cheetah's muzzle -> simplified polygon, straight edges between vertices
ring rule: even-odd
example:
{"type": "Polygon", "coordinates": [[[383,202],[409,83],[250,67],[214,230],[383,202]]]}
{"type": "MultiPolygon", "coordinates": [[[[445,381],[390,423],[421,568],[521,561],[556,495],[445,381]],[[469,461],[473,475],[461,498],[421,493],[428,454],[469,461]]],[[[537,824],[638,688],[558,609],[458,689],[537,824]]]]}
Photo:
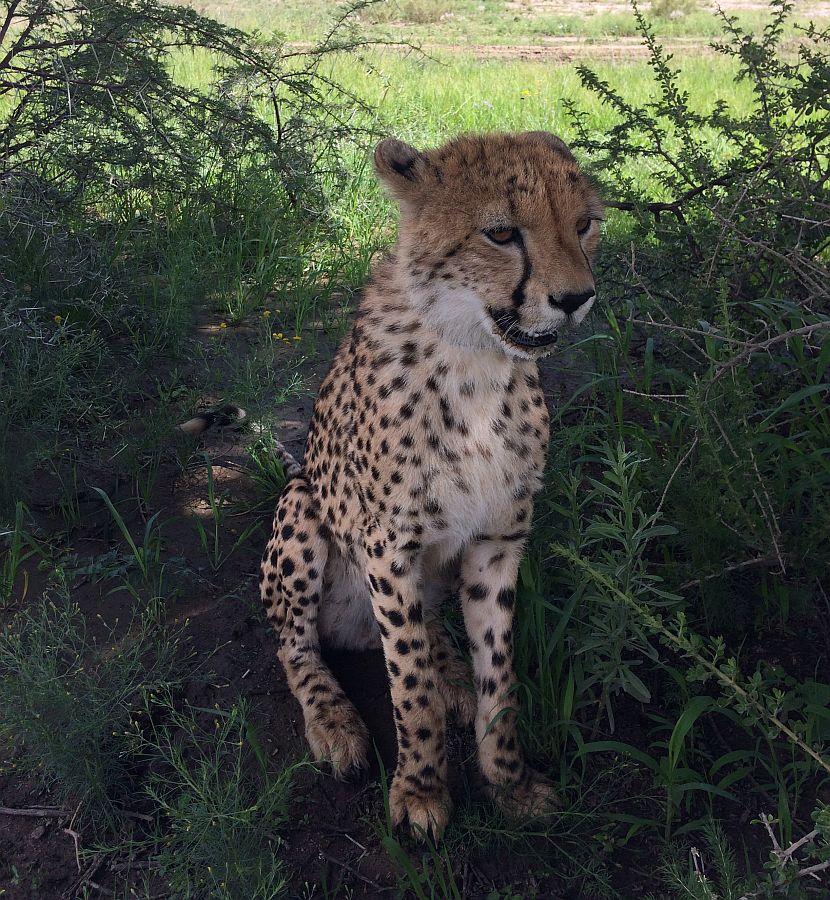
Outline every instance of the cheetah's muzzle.
{"type": "Polygon", "coordinates": [[[513,311],[494,311],[490,310],[489,314],[494,323],[499,334],[506,341],[518,347],[526,349],[536,349],[554,345],[558,339],[558,330],[530,334],[519,326],[518,318],[513,311]]]}

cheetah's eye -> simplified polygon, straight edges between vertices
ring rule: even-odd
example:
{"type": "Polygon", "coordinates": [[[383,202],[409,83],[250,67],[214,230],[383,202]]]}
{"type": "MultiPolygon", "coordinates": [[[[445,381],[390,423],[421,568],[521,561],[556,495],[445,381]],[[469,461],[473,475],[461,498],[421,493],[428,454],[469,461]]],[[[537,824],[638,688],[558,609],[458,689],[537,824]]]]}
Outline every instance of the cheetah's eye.
{"type": "Polygon", "coordinates": [[[577,227],[577,233],[579,237],[583,237],[589,230],[594,219],[586,217],[578,222],[577,227]]]}
{"type": "Polygon", "coordinates": [[[507,244],[516,240],[518,236],[518,230],[515,228],[495,228],[486,230],[483,232],[486,237],[496,244],[507,244]]]}

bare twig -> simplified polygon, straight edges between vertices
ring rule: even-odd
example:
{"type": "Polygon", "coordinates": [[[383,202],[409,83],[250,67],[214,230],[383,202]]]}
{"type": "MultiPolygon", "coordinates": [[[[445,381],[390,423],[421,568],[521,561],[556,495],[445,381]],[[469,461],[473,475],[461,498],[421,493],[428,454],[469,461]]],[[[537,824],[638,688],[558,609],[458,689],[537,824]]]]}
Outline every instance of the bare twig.
{"type": "Polygon", "coordinates": [[[372,888],[379,893],[387,893],[391,891],[391,888],[381,886],[376,882],[365,876],[349,864],[321,850],[320,855],[329,862],[340,867],[372,888]]]}
{"type": "Polygon", "coordinates": [[[85,870],[81,871],[79,875],[66,890],[62,896],[67,900],[74,900],[83,887],[88,885],[94,889],[105,894],[112,895],[112,892],[93,881],[93,879],[97,874],[103,864],[105,858],[103,854],[99,854],[94,858],[90,864],[85,870]]]}
{"type": "Polygon", "coordinates": [[[71,828],[64,828],[63,831],[73,839],[75,850],[75,858],[79,873],[82,872],[82,867],[80,857],[80,834],[71,828]]]}
{"type": "Polygon", "coordinates": [[[64,818],[72,815],[71,811],[57,807],[43,807],[15,808],[2,806],[0,809],[0,815],[42,818],[64,818]]]}
{"type": "Polygon", "coordinates": [[[679,461],[668,480],[665,486],[658,505],[656,511],[655,515],[660,515],[669,490],[674,479],[685,462],[695,449],[699,441],[699,437],[695,435],[694,439],[688,450],[679,461]]]}
{"type": "MultiPolygon", "coordinates": [[[[811,843],[820,835],[816,829],[784,848],[781,847],[772,826],[776,820],[771,816],[763,812],[758,819],[765,828],[772,844],[772,853],[781,869],[772,886],[776,893],[799,879],[808,878],[819,880],[819,873],[830,869],[830,859],[821,862],[799,868],[795,871],[786,872],[784,867],[793,864],[796,851],[811,843]]],[[[768,893],[768,885],[756,891],[743,894],[738,900],[753,900],[768,893]]]]}
{"type": "Polygon", "coordinates": [[[762,565],[768,565],[778,561],[772,556],[766,555],[726,566],[718,571],[694,580],[687,581],[679,586],[677,590],[682,591],[701,584],[706,581],[721,577],[726,574],[747,568],[762,565]]]}
{"type": "MultiPolygon", "coordinates": [[[[780,569],[781,573],[787,572],[780,544],[781,532],[772,502],[763,479],[752,455],[751,459],[760,488],[767,502],[766,506],[755,488],[751,488],[752,494],[757,504],[768,530],[780,569]]],[[[727,447],[735,460],[740,462],[740,457],[726,431],[720,422],[718,417],[711,413],[711,417],[719,431],[727,447]]]]}
{"type": "Polygon", "coordinates": [[[717,381],[723,374],[741,363],[756,353],[763,352],[776,345],[798,336],[808,336],[816,331],[830,329],[830,318],[777,335],[764,341],[752,342],[748,343],[740,353],[719,365],[712,380],[717,381]]]}

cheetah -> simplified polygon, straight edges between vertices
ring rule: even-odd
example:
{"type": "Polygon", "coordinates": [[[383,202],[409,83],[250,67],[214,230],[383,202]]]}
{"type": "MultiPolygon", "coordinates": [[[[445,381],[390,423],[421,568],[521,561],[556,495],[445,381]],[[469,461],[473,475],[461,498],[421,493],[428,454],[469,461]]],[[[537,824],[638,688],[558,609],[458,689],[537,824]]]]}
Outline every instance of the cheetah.
{"type": "Polygon", "coordinates": [[[451,802],[447,787],[446,714],[452,712],[466,725],[474,721],[480,771],[496,798],[520,815],[543,809],[556,798],[550,781],[527,765],[517,736],[516,679],[511,661],[516,576],[530,529],[534,494],[540,489],[549,436],[549,419],[535,361],[554,349],[560,332],[581,323],[595,300],[592,260],[598,245],[602,203],[564,142],[548,132],[459,136],[435,150],[420,151],[392,137],[382,141],[373,153],[376,175],[400,208],[398,241],[373,269],[354,320],[318,393],[301,465],[286,457],[290,478],[280,498],[260,570],[261,597],[279,640],[278,656],[303,714],[306,736],[315,759],[328,761],[336,775],[344,777],[367,765],[369,738],[365,725],[320,655],[320,642],[353,649],[382,646],[390,684],[398,751],[389,797],[393,822],[438,839],[449,820],[451,802]],[[472,676],[441,624],[438,608],[450,595],[460,602],[472,660],[472,676]]]}

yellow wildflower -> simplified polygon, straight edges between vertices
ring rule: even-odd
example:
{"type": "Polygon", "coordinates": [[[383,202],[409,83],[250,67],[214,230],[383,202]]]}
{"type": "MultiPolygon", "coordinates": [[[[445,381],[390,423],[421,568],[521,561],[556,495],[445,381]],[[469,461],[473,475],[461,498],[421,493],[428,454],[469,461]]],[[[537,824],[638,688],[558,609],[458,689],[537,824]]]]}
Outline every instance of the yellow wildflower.
{"type": "Polygon", "coordinates": [[[58,324],[61,324],[63,318],[60,314],[56,314],[54,317],[54,321],[58,324]]]}
{"type": "Polygon", "coordinates": [[[297,334],[296,333],[293,337],[293,340],[296,341],[301,341],[301,335],[297,334]]]}
{"type": "Polygon", "coordinates": [[[219,324],[220,329],[224,329],[228,327],[226,322],[223,322],[219,324]]]}

